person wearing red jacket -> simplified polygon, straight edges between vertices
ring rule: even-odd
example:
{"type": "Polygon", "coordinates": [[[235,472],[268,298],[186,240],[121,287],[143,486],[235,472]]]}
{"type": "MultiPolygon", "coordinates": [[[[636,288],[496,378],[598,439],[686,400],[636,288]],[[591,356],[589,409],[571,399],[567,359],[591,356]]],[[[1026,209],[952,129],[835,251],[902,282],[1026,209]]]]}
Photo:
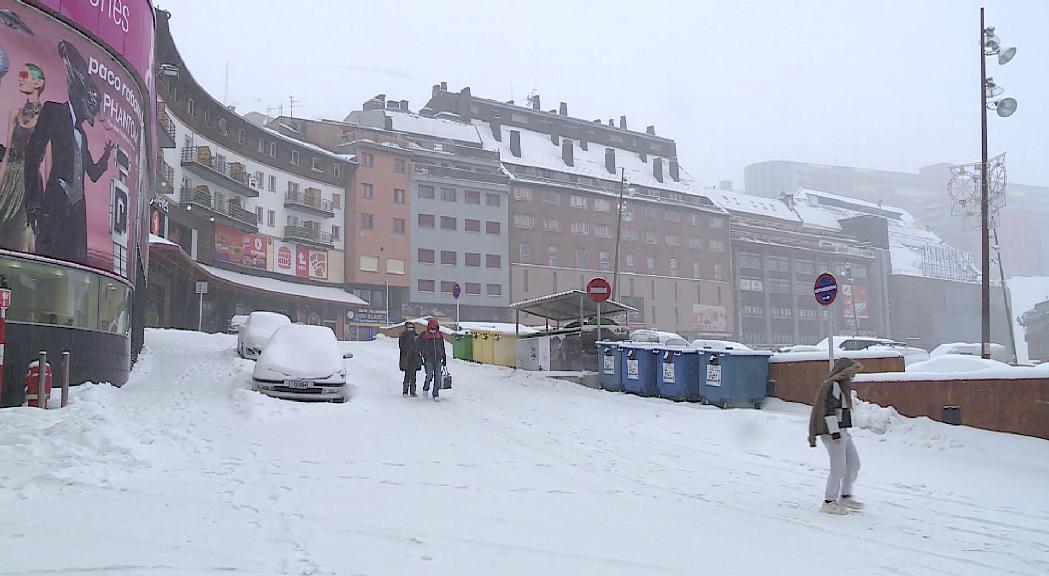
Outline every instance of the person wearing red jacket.
{"type": "Polygon", "coordinates": [[[426,331],[419,335],[419,352],[422,358],[426,376],[423,388],[424,393],[428,391],[433,383],[432,396],[434,400],[439,400],[439,391],[442,385],[441,376],[441,370],[447,363],[444,341],[440,329],[438,321],[433,318],[429,318],[426,331]]]}

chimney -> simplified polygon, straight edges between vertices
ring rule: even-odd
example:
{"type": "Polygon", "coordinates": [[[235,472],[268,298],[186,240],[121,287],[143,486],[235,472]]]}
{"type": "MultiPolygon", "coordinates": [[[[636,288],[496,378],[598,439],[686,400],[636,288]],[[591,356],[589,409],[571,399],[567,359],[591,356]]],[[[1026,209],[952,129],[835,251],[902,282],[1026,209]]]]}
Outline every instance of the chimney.
{"type": "Polygon", "coordinates": [[[614,121],[614,119],[608,119],[608,126],[613,127],[615,126],[614,121]]]}
{"type": "Polygon", "coordinates": [[[676,182],[680,181],[679,169],[679,165],[677,159],[671,159],[669,162],[669,172],[672,179],[676,182]]]}
{"type": "Polygon", "coordinates": [[[393,118],[389,116],[384,116],[384,129],[388,131],[392,131],[393,129],[393,118]]]}
{"type": "Polygon", "coordinates": [[[574,150],[572,141],[568,139],[564,139],[561,143],[561,150],[562,158],[566,165],[570,166],[574,166],[574,150]]]}
{"type": "Polygon", "coordinates": [[[606,148],[605,153],[605,166],[608,172],[612,174],[616,174],[615,150],[612,148],[606,148]]]}
{"type": "Polygon", "coordinates": [[[385,106],[384,100],[386,95],[380,94],[375,96],[363,104],[363,111],[377,110],[382,110],[385,106]]]}
{"type": "Polygon", "coordinates": [[[619,127],[622,129],[627,129],[627,118],[625,115],[621,115],[620,118],[620,122],[619,127]]]}
{"type": "Polygon", "coordinates": [[[401,100],[400,103],[400,109],[403,111],[408,112],[409,110],[409,101],[407,100],[401,100]]]}
{"type": "Polygon", "coordinates": [[[567,108],[567,103],[563,102],[560,102],[559,107],[559,114],[563,116],[567,116],[568,115],[567,108]]]}
{"type": "Polygon", "coordinates": [[[443,81],[441,82],[440,83],[440,89],[446,91],[447,89],[447,82],[443,81]]]}
{"type": "Polygon", "coordinates": [[[472,96],[470,87],[463,87],[460,92],[460,97],[457,104],[457,113],[465,122],[469,122],[471,118],[472,96]]]}
{"type": "Polygon", "coordinates": [[[432,97],[436,97],[441,90],[441,85],[439,84],[434,84],[432,87],[432,97]]]}
{"type": "Polygon", "coordinates": [[[794,208],[795,201],[793,193],[783,193],[781,196],[781,200],[785,203],[789,210],[793,210],[794,208]]]}
{"type": "Polygon", "coordinates": [[[435,111],[428,107],[424,107],[419,110],[419,113],[421,116],[433,118],[435,114],[435,111]]]}
{"type": "Polygon", "coordinates": [[[588,151],[588,142],[585,138],[581,138],[579,141],[580,148],[584,151],[588,151]]]}
{"type": "Polygon", "coordinates": [[[516,130],[510,130],[510,151],[513,156],[520,158],[521,156],[521,150],[520,131],[516,130]]]}
{"type": "Polygon", "coordinates": [[[490,120],[490,126],[493,136],[496,141],[501,141],[501,118],[497,115],[493,115],[490,120]]]}
{"type": "Polygon", "coordinates": [[[400,108],[400,106],[399,102],[394,100],[391,100],[386,102],[386,108],[388,109],[395,110],[400,108]]]}
{"type": "Polygon", "coordinates": [[[656,134],[654,125],[650,125],[646,127],[646,134],[652,135],[656,134]]]}
{"type": "Polygon", "coordinates": [[[531,96],[531,102],[533,110],[538,111],[540,110],[540,104],[541,102],[539,94],[535,94],[531,96]]]}
{"type": "Polygon", "coordinates": [[[594,119],[592,122],[596,124],[600,124],[602,123],[601,119],[594,119]]]}
{"type": "Polygon", "coordinates": [[[663,161],[661,157],[656,157],[653,161],[653,175],[658,182],[662,183],[664,179],[663,166],[663,161]]]}

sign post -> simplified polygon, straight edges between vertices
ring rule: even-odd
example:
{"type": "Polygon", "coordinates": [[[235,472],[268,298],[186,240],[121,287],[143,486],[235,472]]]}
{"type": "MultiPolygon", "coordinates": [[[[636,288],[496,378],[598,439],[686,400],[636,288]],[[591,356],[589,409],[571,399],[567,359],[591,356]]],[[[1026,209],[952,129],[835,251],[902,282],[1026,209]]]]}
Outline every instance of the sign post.
{"type": "Polygon", "coordinates": [[[0,406],[2,406],[3,388],[4,355],[6,342],[6,312],[11,303],[11,291],[4,276],[0,275],[0,406]]]}
{"type": "Polygon", "coordinates": [[[203,297],[208,291],[208,283],[205,281],[199,281],[195,283],[195,291],[199,296],[198,325],[198,332],[202,331],[202,321],[203,301],[203,297]]]}
{"type": "Polygon", "coordinates": [[[838,292],[838,285],[835,277],[831,274],[826,272],[819,275],[814,284],[814,296],[819,304],[824,307],[824,312],[827,319],[828,349],[830,365],[833,369],[835,340],[833,329],[833,315],[830,307],[835,300],[838,292]]]}
{"type": "Polygon", "coordinates": [[[459,283],[455,283],[453,287],[452,294],[456,302],[456,330],[459,331],[461,330],[460,321],[460,304],[461,288],[459,283]]]}
{"type": "Polygon", "coordinates": [[[597,304],[597,341],[601,341],[602,324],[601,311],[601,304],[609,299],[611,295],[611,286],[605,278],[595,277],[588,282],[586,286],[586,291],[589,298],[597,304]]]}

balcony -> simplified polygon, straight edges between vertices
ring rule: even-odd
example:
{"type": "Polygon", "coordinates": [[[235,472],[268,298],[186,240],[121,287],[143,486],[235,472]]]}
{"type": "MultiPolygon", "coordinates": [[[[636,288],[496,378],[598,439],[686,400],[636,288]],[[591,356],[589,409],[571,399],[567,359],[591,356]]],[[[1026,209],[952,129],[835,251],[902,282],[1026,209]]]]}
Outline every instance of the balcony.
{"type": "Polygon", "coordinates": [[[316,228],[289,225],[284,227],[284,240],[289,241],[304,242],[323,247],[330,248],[334,248],[334,242],[331,234],[327,232],[323,232],[316,228]]]}
{"type": "Polygon", "coordinates": [[[246,210],[241,207],[239,198],[229,199],[221,198],[211,193],[207,186],[199,186],[195,188],[184,187],[181,188],[179,196],[180,202],[188,210],[195,208],[202,209],[207,215],[212,216],[226,224],[253,232],[257,232],[257,218],[256,214],[246,210]]]}
{"type": "Polygon", "coordinates": [[[259,197],[259,192],[251,186],[250,180],[244,166],[238,162],[227,163],[220,157],[213,156],[209,147],[204,146],[196,147],[183,147],[181,157],[181,165],[194,174],[234,193],[249,197],[259,197]]]}
{"type": "Polygon", "coordinates": [[[294,208],[312,214],[329,218],[334,218],[336,215],[331,201],[320,198],[320,191],[312,188],[307,188],[305,194],[295,191],[287,191],[285,197],[284,206],[287,208],[294,208]]]}
{"type": "Polygon", "coordinates": [[[157,143],[160,148],[172,149],[176,148],[176,134],[175,125],[168,115],[166,107],[163,103],[158,103],[157,114],[157,143]]]}
{"type": "Polygon", "coordinates": [[[160,159],[157,177],[158,192],[162,194],[174,194],[174,169],[166,162],[160,159]]]}

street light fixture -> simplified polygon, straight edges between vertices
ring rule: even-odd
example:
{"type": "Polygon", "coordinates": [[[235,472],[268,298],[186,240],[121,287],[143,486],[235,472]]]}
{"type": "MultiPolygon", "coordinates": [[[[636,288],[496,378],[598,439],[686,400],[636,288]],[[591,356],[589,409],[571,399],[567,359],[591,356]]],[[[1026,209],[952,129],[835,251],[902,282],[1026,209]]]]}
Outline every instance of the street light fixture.
{"type": "Polygon", "coordinates": [[[991,355],[990,344],[990,245],[989,222],[990,210],[988,192],[988,154],[987,131],[987,109],[994,109],[999,117],[1009,117],[1017,110],[1017,101],[1011,97],[989,102],[990,99],[998,97],[1003,91],[986,73],[986,57],[997,56],[999,65],[1005,65],[1015,57],[1016,48],[1010,47],[1003,49],[993,26],[985,26],[984,8],[980,7],[980,57],[981,117],[981,165],[980,174],[981,207],[981,244],[982,248],[981,289],[981,357],[989,359],[991,355]]]}

